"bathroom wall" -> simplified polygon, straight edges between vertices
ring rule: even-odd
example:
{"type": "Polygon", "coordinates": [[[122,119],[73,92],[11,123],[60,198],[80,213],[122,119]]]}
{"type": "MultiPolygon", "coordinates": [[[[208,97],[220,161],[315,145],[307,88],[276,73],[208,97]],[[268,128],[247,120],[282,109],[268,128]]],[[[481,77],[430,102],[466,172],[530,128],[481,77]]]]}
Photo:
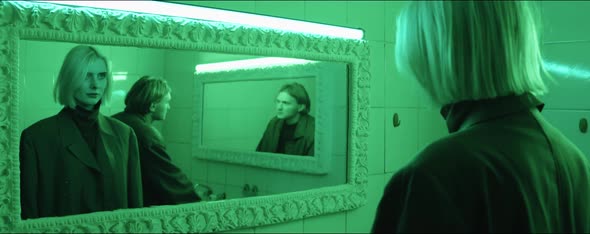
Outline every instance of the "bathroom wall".
{"type": "Polygon", "coordinates": [[[583,1],[571,2],[542,1],[544,35],[542,47],[545,59],[554,64],[551,74],[556,82],[548,82],[550,91],[543,99],[546,104],[543,114],[548,120],[557,127],[590,158],[590,133],[582,132],[579,127],[580,120],[589,120],[590,114],[590,31],[576,26],[579,22],[588,22],[590,17],[587,13],[590,9],[590,2],[583,1]],[[561,68],[560,65],[568,65],[561,68]]]}

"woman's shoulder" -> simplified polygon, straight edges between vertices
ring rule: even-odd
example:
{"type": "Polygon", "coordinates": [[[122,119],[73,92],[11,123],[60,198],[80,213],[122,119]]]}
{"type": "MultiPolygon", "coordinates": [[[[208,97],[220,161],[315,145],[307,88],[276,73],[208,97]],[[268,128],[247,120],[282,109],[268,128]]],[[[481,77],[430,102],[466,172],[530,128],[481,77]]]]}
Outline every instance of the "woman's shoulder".
{"type": "Polygon", "coordinates": [[[469,133],[460,133],[446,136],[434,141],[418,152],[413,162],[414,166],[419,167],[430,167],[442,169],[444,170],[462,168],[467,170],[476,168],[480,165],[486,165],[479,156],[483,152],[487,151],[485,145],[477,141],[477,136],[469,133]]]}
{"type": "Polygon", "coordinates": [[[56,114],[57,115],[50,116],[40,120],[32,124],[23,130],[23,133],[30,133],[41,134],[45,132],[55,132],[55,130],[59,127],[57,119],[58,119],[58,115],[56,114]]]}

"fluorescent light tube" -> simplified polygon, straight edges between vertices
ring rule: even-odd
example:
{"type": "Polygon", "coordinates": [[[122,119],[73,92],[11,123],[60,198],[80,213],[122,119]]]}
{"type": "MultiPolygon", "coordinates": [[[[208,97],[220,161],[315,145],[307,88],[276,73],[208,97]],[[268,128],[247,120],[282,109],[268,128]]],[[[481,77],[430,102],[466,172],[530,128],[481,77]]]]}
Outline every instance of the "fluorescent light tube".
{"type": "Polygon", "coordinates": [[[155,1],[36,1],[46,3],[86,7],[108,9],[161,15],[174,16],[195,19],[223,22],[275,29],[286,31],[314,34],[341,38],[354,39],[362,39],[364,34],[362,30],[314,23],[253,14],[194,6],[155,1]]]}
{"type": "Polygon", "coordinates": [[[225,71],[247,69],[268,67],[286,65],[290,65],[311,63],[315,63],[316,61],[307,60],[301,59],[285,58],[275,57],[264,57],[266,58],[261,58],[241,60],[213,63],[196,65],[195,69],[197,73],[204,73],[220,71],[225,71]]]}

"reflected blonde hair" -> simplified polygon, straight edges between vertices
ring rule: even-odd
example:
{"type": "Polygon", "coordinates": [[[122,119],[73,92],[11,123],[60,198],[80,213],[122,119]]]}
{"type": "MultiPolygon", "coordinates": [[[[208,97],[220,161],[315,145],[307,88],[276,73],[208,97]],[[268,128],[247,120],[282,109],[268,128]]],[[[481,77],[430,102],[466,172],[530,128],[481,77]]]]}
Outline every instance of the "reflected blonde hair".
{"type": "Polygon", "coordinates": [[[139,114],[144,115],[150,112],[150,107],[152,103],[157,103],[161,101],[167,94],[171,92],[171,89],[167,83],[167,81],[161,78],[147,75],[142,77],[137,81],[133,85],[127,94],[125,98],[126,111],[139,114]]]}
{"type": "Polygon", "coordinates": [[[74,93],[78,87],[79,88],[86,76],[89,64],[101,58],[105,63],[107,68],[107,83],[101,100],[102,104],[109,103],[112,91],[112,74],[110,61],[94,47],[85,45],[78,45],[69,51],[65,58],[54,86],[53,92],[54,100],[60,104],[72,108],[76,108],[76,102],[74,97],[74,93]]]}
{"type": "Polygon", "coordinates": [[[402,10],[397,20],[395,55],[395,63],[399,71],[415,78],[431,98],[435,104],[443,105],[466,100],[488,99],[500,96],[517,95],[528,92],[538,95],[548,92],[540,73],[548,74],[543,66],[538,35],[540,28],[536,23],[538,19],[534,6],[527,2],[515,1],[415,1],[402,10]]]}

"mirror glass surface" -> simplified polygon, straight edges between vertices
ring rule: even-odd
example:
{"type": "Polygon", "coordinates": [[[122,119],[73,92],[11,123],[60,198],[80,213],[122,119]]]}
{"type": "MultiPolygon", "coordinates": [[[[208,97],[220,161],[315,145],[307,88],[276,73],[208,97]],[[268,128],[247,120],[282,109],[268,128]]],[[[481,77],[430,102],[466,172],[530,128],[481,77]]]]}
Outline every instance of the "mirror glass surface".
{"type": "MultiPolygon", "coordinates": [[[[270,121],[278,122],[282,120],[284,127],[286,119],[303,118],[298,109],[299,107],[295,97],[279,93],[282,86],[295,82],[302,85],[308,94],[311,108],[315,100],[315,77],[302,77],[293,79],[276,79],[209,83],[204,86],[202,143],[203,147],[243,151],[278,152],[267,147],[268,149],[257,148],[261,143],[265,130],[272,134],[280,133],[280,128],[274,129],[274,125],[269,126],[270,121]]],[[[301,129],[300,137],[313,137],[316,129],[309,123],[301,129]]],[[[291,155],[313,156],[313,154],[305,155],[309,150],[304,147],[311,147],[303,144],[291,155]]],[[[311,110],[306,115],[310,117],[308,121],[315,125],[315,111],[311,110]]]]}
{"type": "MultiPolygon", "coordinates": [[[[347,85],[346,64],[336,63],[338,71],[339,76],[322,77],[309,75],[299,76],[301,69],[281,68],[281,73],[265,74],[265,69],[260,69],[253,73],[244,73],[246,77],[233,76],[228,79],[212,79],[205,82],[202,101],[204,107],[202,111],[203,132],[193,133],[195,106],[195,79],[201,79],[195,71],[195,65],[262,58],[257,56],[168,49],[131,47],[108,45],[92,45],[112,61],[113,85],[111,101],[100,108],[102,114],[109,116],[125,110],[124,100],[128,90],[141,76],[150,75],[164,77],[172,89],[169,113],[164,121],[154,121],[154,126],[161,132],[172,160],[192,182],[211,189],[210,200],[233,199],[301,191],[329,186],[346,184],[347,166],[347,85]],[[322,146],[332,148],[328,173],[317,175],[283,171],[249,165],[211,161],[192,157],[194,134],[202,134],[203,146],[238,152],[255,152],[269,121],[285,108],[277,108],[277,98],[282,85],[293,82],[301,83],[308,93],[311,105],[309,115],[326,120],[323,124],[327,141],[322,146]],[[321,84],[320,79],[325,79],[326,84],[321,84]],[[318,87],[330,87],[322,91],[318,87]],[[330,109],[317,110],[322,106],[330,109]],[[322,98],[317,95],[331,95],[322,98]],[[327,115],[318,117],[318,113],[327,115]]],[[[68,51],[78,44],[74,43],[53,41],[19,40],[19,132],[38,121],[57,114],[63,107],[53,100],[53,87],[63,61],[68,51]]],[[[276,155],[261,154],[261,157],[282,157],[276,155]]],[[[284,157],[294,157],[285,153],[284,157]]]]}

